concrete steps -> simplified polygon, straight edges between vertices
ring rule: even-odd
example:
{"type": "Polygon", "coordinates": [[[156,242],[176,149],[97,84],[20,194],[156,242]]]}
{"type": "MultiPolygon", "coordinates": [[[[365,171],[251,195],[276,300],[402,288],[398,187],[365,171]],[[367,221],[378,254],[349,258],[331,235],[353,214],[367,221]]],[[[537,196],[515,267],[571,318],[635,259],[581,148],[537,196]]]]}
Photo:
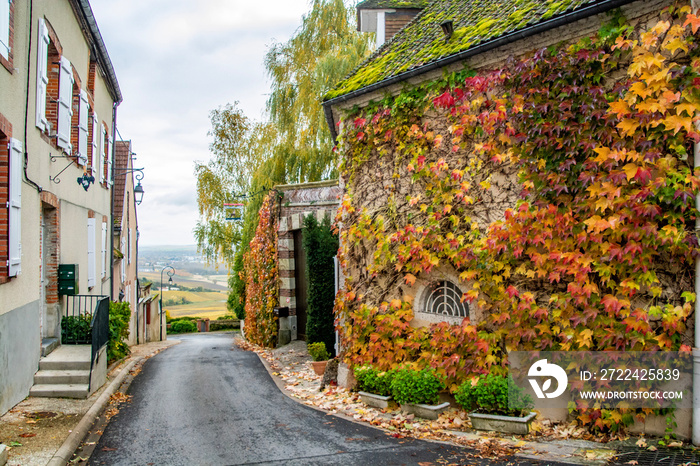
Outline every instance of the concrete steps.
{"type": "Polygon", "coordinates": [[[39,370],[34,377],[34,385],[30,391],[30,396],[41,397],[88,398],[89,391],[91,347],[87,345],[68,345],[58,347],[47,356],[42,358],[39,363],[39,370]]]}
{"type": "Polygon", "coordinates": [[[64,384],[88,384],[90,375],[89,370],[41,370],[36,373],[34,377],[34,383],[37,385],[64,384]]]}
{"type": "Polygon", "coordinates": [[[39,385],[35,384],[30,390],[30,396],[39,397],[62,398],[67,398],[84,399],[88,397],[89,388],[89,384],[55,384],[39,385]]]}

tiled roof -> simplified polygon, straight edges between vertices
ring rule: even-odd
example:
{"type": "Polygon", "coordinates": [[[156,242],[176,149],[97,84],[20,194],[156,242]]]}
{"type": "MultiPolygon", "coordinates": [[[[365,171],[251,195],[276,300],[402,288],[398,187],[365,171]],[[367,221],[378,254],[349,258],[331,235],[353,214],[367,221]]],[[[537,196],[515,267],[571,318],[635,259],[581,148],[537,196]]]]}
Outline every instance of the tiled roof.
{"type": "MultiPolygon", "coordinates": [[[[426,66],[468,50],[478,45],[574,11],[598,4],[611,8],[611,4],[628,3],[614,0],[434,0],[408,24],[326,95],[324,100],[329,100],[395,77],[409,71],[426,66]],[[440,24],[452,19],[454,32],[447,43],[440,24]]],[[[367,0],[379,2],[383,0],[367,0]]]]}
{"type": "MultiPolygon", "coordinates": [[[[120,176],[114,176],[114,186],[113,184],[114,196],[113,221],[115,226],[121,227],[124,213],[124,207],[126,183],[127,176],[122,175],[120,176]]],[[[115,172],[123,171],[128,168],[129,159],[131,151],[131,141],[116,141],[114,147],[115,155],[114,153],[115,172]]]]}
{"type": "Polygon", "coordinates": [[[356,9],[383,9],[406,8],[424,8],[429,4],[431,0],[365,0],[357,5],[356,9]]]}

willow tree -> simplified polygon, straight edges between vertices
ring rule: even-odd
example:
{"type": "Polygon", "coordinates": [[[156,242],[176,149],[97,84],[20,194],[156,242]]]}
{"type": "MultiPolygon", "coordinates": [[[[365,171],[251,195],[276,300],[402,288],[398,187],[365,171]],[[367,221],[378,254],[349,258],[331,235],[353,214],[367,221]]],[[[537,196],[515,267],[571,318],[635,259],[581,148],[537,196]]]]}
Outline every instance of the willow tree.
{"type": "Polygon", "coordinates": [[[310,12],[303,17],[301,26],[289,41],[272,45],[265,58],[265,65],[271,81],[271,92],[267,105],[270,123],[274,125],[278,133],[276,146],[271,155],[275,160],[275,168],[283,169],[284,181],[289,183],[315,181],[337,177],[337,158],[332,150],[334,143],[324,117],[321,99],[331,88],[368,56],[373,42],[372,37],[357,31],[355,8],[341,0],[314,0],[310,12]]]}
{"type": "Polygon", "coordinates": [[[212,156],[207,163],[195,162],[195,173],[197,180],[197,199],[200,217],[194,230],[195,236],[199,250],[209,262],[224,262],[229,270],[233,268],[235,252],[243,237],[243,228],[241,223],[226,220],[225,204],[240,201],[247,201],[252,189],[271,182],[263,170],[258,169],[267,164],[264,151],[273,138],[270,125],[250,121],[238,107],[238,102],[210,111],[211,129],[207,134],[214,138],[209,147],[212,156]]]}
{"type": "Polygon", "coordinates": [[[337,160],[332,150],[334,143],[327,127],[321,103],[322,96],[369,55],[373,37],[357,32],[354,6],[339,0],[313,0],[310,12],[302,18],[302,24],[287,42],[273,44],[266,54],[265,65],[271,84],[266,120],[260,124],[249,120],[235,104],[214,110],[210,113],[214,142],[209,146],[213,156],[208,163],[196,163],[197,190],[200,218],[195,228],[195,235],[199,249],[209,261],[223,261],[231,273],[229,284],[232,290],[229,299],[229,310],[241,310],[245,291],[239,273],[243,271],[242,256],[254,234],[263,193],[276,184],[315,181],[337,177],[337,160]],[[243,222],[230,222],[225,219],[224,203],[235,202],[240,194],[247,194],[243,222]]]}

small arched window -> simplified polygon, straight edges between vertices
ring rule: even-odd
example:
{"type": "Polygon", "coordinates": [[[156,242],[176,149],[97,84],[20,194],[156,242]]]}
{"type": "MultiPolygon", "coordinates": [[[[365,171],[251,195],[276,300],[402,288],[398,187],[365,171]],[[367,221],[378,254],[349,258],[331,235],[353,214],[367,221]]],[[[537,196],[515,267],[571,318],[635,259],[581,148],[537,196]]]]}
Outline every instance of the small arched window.
{"type": "Polygon", "coordinates": [[[466,302],[461,302],[462,292],[454,283],[445,280],[433,283],[428,290],[428,294],[425,307],[424,312],[432,314],[455,317],[469,317],[469,308],[466,302]]]}

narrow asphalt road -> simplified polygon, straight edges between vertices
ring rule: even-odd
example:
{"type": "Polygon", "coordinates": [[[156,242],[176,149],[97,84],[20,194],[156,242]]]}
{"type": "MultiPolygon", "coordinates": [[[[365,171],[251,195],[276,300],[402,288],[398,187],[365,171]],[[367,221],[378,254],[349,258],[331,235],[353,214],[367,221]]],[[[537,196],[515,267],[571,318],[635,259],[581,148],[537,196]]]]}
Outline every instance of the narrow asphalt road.
{"type": "Polygon", "coordinates": [[[119,413],[111,419],[90,459],[90,465],[186,465],[281,464],[292,465],[416,465],[422,463],[449,464],[498,464],[488,461],[471,459],[463,448],[411,439],[396,439],[379,430],[331,416],[297,403],[281,393],[255,354],[233,347],[232,334],[196,334],[181,337],[182,343],[148,360],[130,387],[131,402],[123,404],[119,413]]]}

